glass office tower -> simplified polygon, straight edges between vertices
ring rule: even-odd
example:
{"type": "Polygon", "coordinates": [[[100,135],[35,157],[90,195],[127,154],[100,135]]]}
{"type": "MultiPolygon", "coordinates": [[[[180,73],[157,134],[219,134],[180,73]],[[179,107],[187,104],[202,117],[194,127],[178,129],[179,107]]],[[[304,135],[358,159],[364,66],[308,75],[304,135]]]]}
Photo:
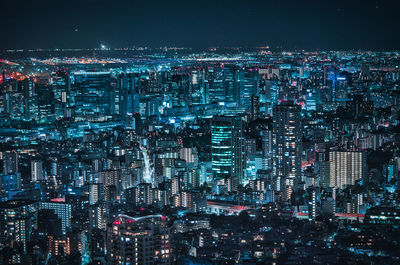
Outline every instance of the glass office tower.
{"type": "Polygon", "coordinates": [[[243,122],[240,116],[215,116],[212,121],[211,128],[212,159],[212,170],[214,179],[221,180],[225,180],[229,190],[236,190],[238,186],[242,181],[245,162],[244,157],[243,122]]]}
{"type": "Polygon", "coordinates": [[[302,141],[302,137],[300,123],[301,118],[300,114],[301,110],[300,106],[293,103],[293,101],[284,101],[281,104],[274,106],[273,111],[274,148],[274,161],[273,166],[274,174],[277,179],[277,190],[282,190],[284,199],[290,199],[293,191],[297,183],[301,181],[301,163],[302,141]]]}

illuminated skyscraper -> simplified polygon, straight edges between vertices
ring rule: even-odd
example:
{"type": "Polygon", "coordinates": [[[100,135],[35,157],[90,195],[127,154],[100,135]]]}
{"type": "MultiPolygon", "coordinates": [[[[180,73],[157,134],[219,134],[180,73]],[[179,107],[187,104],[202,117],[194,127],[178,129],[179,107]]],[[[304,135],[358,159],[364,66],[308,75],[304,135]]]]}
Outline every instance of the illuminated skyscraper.
{"type": "Polygon", "coordinates": [[[56,117],[60,117],[67,116],[66,107],[67,107],[71,104],[70,99],[70,82],[69,73],[65,70],[59,69],[59,70],[55,72],[52,79],[53,81],[52,86],[53,84],[54,97],[55,113],[56,117]]]}
{"type": "Polygon", "coordinates": [[[31,178],[33,182],[34,182],[38,181],[43,180],[43,176],[42,161],[41,161],[33,160],[35,161],[31,161],[31,178]]]}
{"type": "Polygon", "coordinates": [[[250,105],[250,109],[251,119],[255,120],[256,119],[257,119],[259,115],[260,105],[260,100],[259,96],[253,95],[251,95],[251,101],[250,99],[251,104],[250,105]]]}
{"type": "Polygon", "coordinates": [[[251,98],[252,96],[257,94],[258,73],[255,69],[251,68],[243,70],[239,73],[240,90],[239,105],[249,110],[251,109],[251,98]]]}
{"type": "Polygon", "coordinates": [[[135,113],[139,111],[139,105],[140,77],[140,73],[125,73],[118,75],[117,82],[118,82],[117,86],[118,90],[115,98],[115,113],[120,115],[125,118],[127,114],[131,114],[135,113]]]}
{"type": "Polygon", "coordinates": [[[26,79],[21,81],[20,87],[21,86],[22,87],[24,98],[24,106],[25,118],[29,120],[30,119],[36,119],[37,117],[37,110],[38,112],[37,105],[37,95],[35,90],[35,86],[34,79],[32,78],[28,78],[26,79]]]}
{"type": "Polygon", "coordinates": [[[3,173],[5,174],[18,172],[19,171],[18,166],[18,153],[15,151],[7,151],[5,152],[0,154],[0,156],[3,161],[3,173]]]}
{"type": "Polygon", "coordinates": [[[245,156],[243,130],[243,122],[240,116],[215,116],[212,121],[211,128],[212,162],[213,179],[223,179],[227,181],[231,190],[236,190],[238,185],[243,181],[243,172],[245,165],[245,156]]]}
{"type": "Polygon", "coordinates": [[[235,66],[231,65],[230,66],[224,67],[223,71],[224,75],[224,84],[226,95],[226,101],[234,101],[238,102],[240,97],[239,85],[238,81],[239,71],[235,66]]]}
{"type": "Polygon", "coordinates": [[[72,76],[74,83],[73,83],[75,98],[75,114],[79,117],[93,118],[97,119],[106,115],[112,115],[114,110],[114,92],[111,86],[111,72],[75,72],[72,76]]]}
{"type": "Polygon", "coordinates": [[[100,229],[105,231],[106,229],[106,217],[108,208],[107,208],[105,204],[99,203],[98,204],[92,205],[89,208],[89,215],[88,219],[89,223],[89,230],[92,231],[95,229],[100,229]]]}
{"type": "Polygon", "coordinates": [[[273,132],[272,128],[269,130],[264,130],[260,132],[261,136],[262,144],[263,157],[266,159],[267,167],[267,168],[272,169],[272,165],[273,165],[272,161],[273,155],[273,132]]]}
{"type": "Polygon", "coordinates": [[[225,97],[226,93],[224,86],[223,79],[223,73],[219,68],[209,67],[207,71],[206,72],[206,80],[204,80],[204,89],[206,98],[206,102],[204,103],[211,103],[216,102],[225,101],[225,97]]]}
{"type": "Polygon", "coordinates": [[[329,187],[342,188],[348,185],[354,185],[357,180],[364,178],[367,172],[366,161],[366,153],[359,151],[331,151],[329,154],[330,170],[329,187]]]}
{"type": "MultiPolygon", "coordinates": [[[[37,216],[38,206],[37,202],[26,200],[13,200],[13,201],[0,202],[0,213],[2,218],[0,220],[0,229],[1,233],[0,238],[0,243],[3,247],[6,246],[17,249],[20,245],[22,248],[22,253],[26,254],[28,250],[28,242],[30,241],[32,232],[37,226],[37,216]]],[[[17,256],[12,258],[20,261],[10,264],[23,263],[20,259],[21,259],[21,255],[15,255],[17,256]]]]}
{"type": "Polygon", "coordinates": [[[45,209],[46,210],[52,210],[57,216],[60,220],[61,224],[61,227],[63,235],[67,235],[66,234],[71,228],[71,204],[65,203],[65,199],[58,198],[50,201],[44,202],[40,202],[39,205],[39,209],[41,210],[45,209]]]}
{"type": "Polygon", "coordinates": [[[273,111],[274,150],[274,157],[273,168],[274,174],[277,179],[277,190],[282,190],[284,199],[289,199],[297,182],[301,181],[301,155],[302,149],[301,142],[302,136],[300,124],[301,120],[300,112],[302,108],[291,101],[285,101],[278,105],[274,106],[273,111]]]}
{"type": "Polygon", "coordinates": [[[172,264],[171,229],[168,225],[167,218],[161,215],[152,215],[134,218],[126,215],[119,215],[113,223],[107,229],[107,258],[108,264],[172,264]]]}
{"type": "Polygon", "coordinates": [[[203,102],[203,78],[202,71],[196,70],[192,70],[190,74],[190,87],[189,85],[190,102],[193,104],[202,104],[203,102]]]}

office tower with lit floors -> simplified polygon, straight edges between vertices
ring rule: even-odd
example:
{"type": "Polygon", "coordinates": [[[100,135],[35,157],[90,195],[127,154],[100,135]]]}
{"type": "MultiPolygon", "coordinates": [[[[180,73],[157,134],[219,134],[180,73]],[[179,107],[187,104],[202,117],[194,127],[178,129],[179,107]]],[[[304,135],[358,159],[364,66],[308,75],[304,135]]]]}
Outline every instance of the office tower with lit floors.
{"type": "Polygon", "coordinates": [[[329,187],[338,188],[344,188],[347,186],[356,184],[356,182],[366,177],[367,171],[366,153],[361,151],[329,151],[329,187]]]}
{"type": "Polygon", "coordinates": [[[301,162],[302,142],[300,106],[291,101],[284,101],[273,107],[273,122],[274,144],[273,172],[276,178],[276,190],[282,191],[283,200],[289,200],[298,182],[300,182],[302,174],[301,169],[301,162]]]}
{"type": "Polygon", "coordinates": [[[238,185],[241,184],[243,177],[243,171],[245,167],[245,156],[243,130],[243,122],[241,116],[215,116],[212,120],[211,128],[212,160],[212,171],[214,180],[224,180],[228,185],[228,190],[233,191],[237,190],[238,185]]]}
{"type": "Polygon", "coordinates": [[[61,224],[62,234],[66,236],[67,232],[71,229],[71,212],[72,208],[71,204],[65,203],[65,199],[61,198],[56,198],[49,201],[43,201],[39,202],[39,209],[42,210],[51,210],[58,218],[61,224]]]}
{"type": "Polygon", "coordinates": [[[75,106],[75,115],[81,119],[98,120],[102,120],[105,116],[114,114],[115,109],[114,94],[114,88],[112,88],[111,76],[111,72],[88,72],[80,71],[78,72],[74,72],[71,76],[73,92],[74,92],[75,106]]]}
{"type": "Polygon", "coordinates": [[[0,203],[0,212],[1,216],[0,221],[0,245],[1,249],[7,248],[11,248],[13,251],[5,255],[3,254],[2,258],[3,264],[27,264],[30,262],[27,255],[29,243],[31,239],[33,231],[37,226],[37,221],[38,203],[30,200],[10,200],[0,203]]]}
{"type": "Polygon", "coordinates": [[[62,69],[58,69],[56,72],[52,73],[52,85],[54,93],[54,108],[55,114],[57,118],[67,117],[71,115],[70,114],[67,109],[71,103],[70,98],[71,86],[69,74],[68,70],[62,69]]]}
{"type": "Polygon", "coordinates": [[[138,217],[133,217],[126,215],[119,215],[107,228],[107,260],[108,264],[123,264],[140,265],[144,264],[148,265],[153,264],[172,264],[173,260],[173,256],[171,244],[171,229],[167,218],[161,215],[150,215],[138,217]]]}
{"type": "Polygon", "coordinates": [[[140,83],[140,73],[122,73],[117,76],[117,88],[115,98],[115,113],[119,115],[124,118],[128,115],[132,115],[139,111],[139,105],[140,99],[139,101],[140,83]]]}
{"type": "Polygon", "coordinates": [[[32,160],[31,163],[31,178],[32,182],[35,182],[43,180],[43,172],[42,165],[43,167],[43,162],[39,160],[32,160]]]}

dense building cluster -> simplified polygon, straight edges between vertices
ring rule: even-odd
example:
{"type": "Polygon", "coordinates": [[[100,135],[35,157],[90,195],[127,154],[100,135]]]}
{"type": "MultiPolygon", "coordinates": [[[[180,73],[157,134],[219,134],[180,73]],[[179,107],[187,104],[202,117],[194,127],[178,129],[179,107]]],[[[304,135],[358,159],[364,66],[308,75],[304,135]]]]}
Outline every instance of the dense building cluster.
{"type": "Polygon", "coordinates": [[[272,51],[265,47],[248,51],[212,49],[204,52],[190,53],[186,50],[142,50],[131,56],[102,53],[83,57],[47,53],[19,55],[13,51],[0,64],[0,264],[364,264],[395,264],[400,262],[400,182],[400,54],[396,52],[304,52],[272,51]]]}

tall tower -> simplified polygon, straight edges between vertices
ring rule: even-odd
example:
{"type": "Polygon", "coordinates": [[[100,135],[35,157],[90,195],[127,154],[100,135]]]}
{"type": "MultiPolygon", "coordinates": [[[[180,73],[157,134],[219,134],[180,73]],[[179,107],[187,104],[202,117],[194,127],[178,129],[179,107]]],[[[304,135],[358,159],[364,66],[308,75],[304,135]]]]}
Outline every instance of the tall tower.
{"type": "Polygon", "coordinates": [[[240,116],[215,116],[212,120],[211,128],[212,164],[213,177],[217,180],[225,180],[228,184],[229,190],[233,191],[237,190],[238,185],[242,182],[243,176],[243,171],[245,167],[243,127],[243,122],[240,116]]]}
{"type": "Polygon", "coordinates": [[[160,215],[152,215],[132,217],[127,215],[118,215],[117,219],[107,226],[106,238],[107,256],[107,264],[149,264],[147,265],[159,264],[168,265],[173,264],[173,249],[171,245],[172,228],[169,224],[167,217],[160,215]]]}
{"type": "Polygon", "coordinates": [[[54,93],[54,97],[55,113],[57,117],[62,117],[67,116],[66,108],[70,106],[72,102],[70,97],[71,87],[70,77],[68,71],[63,69],[59,69],[52,75],[53,79],[53,83],[52,84],[54,93]]]}
{"type": "Polygon", "coordinates": [[[273,111],[274,152],[273,163],[273,172],[277,179],[276,189],[283,191],[283,196],[284,200],[290,199],[293,190],[298,182],[301,181],[301,161],[302,143],[301,122],[301,116],[300,115],[301,107],[295,104],[291,101],[284,101],[279,105],[274,106],[273,111]]]}
{"type": "Polygon", "coordinates": [[[348,185],[353,185],[359,180],[365,178],[367,170],[366,156],[365,152],[359,151],[329,151],[330,174],[329,183],[329,187],[342,188],[348,185]]]}
{"type": "Polygon", "coordinates": [[[98,119],[105,116],[114,114],[115,101],[114,100],[114,90],[112,87],[112,78],[110,72],[75,72],[71,77],[74,81],[73,85],[75,97],[75,113],[78,117],[87,119],[90,118],[98,119]]]}
{"type": "Polygon", "coordinates": [[[118,75],[117,84],[118,92],[116,96],[116,113],[120,115],[124,118],[129,114],[131,115],[139,111],[139,101],[140,81],[140,73],[125,73],[118,75]]]}
{"type": "Polygon", "coordinates": [[[240,107],[243,107],[250,111],[251,107],[251,99],[252,95],[256,95],[257,93],[258,73],[259,72],[252,68],[248,68],[250,69],[242,69],[239,73],[239,78],[238,82],[240,83],[240,92],[239,103],[240,107]]]}
{"type": "Polygon", "coordinates": [[[18,164],[18,157],[19,159],[18,153],[14,150],[12,151],[8,151],[4,152],[2,156],[3,164],[3,172],[4,174],[8,174],[15,173],[19,171],[18,164]]]}
{"type": "Polygon", "coordinates": [[[32,160],[31,163],[31,176],[32,182],[40,181],[43,180],[43,176],[42,161],[38,160],[32,160]]]}

